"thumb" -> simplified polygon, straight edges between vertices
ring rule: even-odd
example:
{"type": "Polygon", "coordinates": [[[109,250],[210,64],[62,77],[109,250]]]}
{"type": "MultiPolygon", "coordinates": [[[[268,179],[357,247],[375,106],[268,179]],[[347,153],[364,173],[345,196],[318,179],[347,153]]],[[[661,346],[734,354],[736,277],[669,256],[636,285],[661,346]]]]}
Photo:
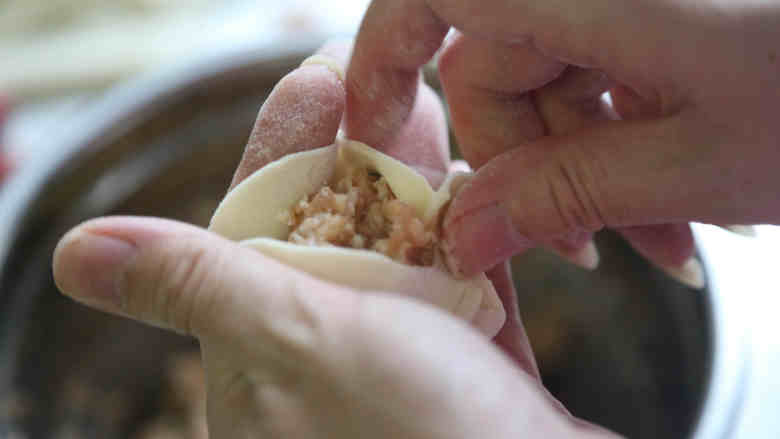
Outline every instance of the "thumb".
{"type": "Polygon", "coordinates": [[[467,275],[484,270],[536,244],[549,242],[577,231],[596,231],[606,226],[614,227],[666,223],[676,223],[699,219],[719,210],[718,204],[727,209],[729,200],[713,201],[711,195],[723,179],[717,166],[718,148],[701,148],[681,145],[680,139],[685,138],[684,121],[679,116],[652,121],[610,121],[571,135],[545,137],[532,144],[515,148],[492,159],[461,187],[445,217],[443,227],[452,265],[467,275]]]}
{"type": "Polygon", "coordinates": [[[273,346],[297,346],[304,340],[319,312],[348,299],[344,291],[295,271],[263,256],[256,252],[191,225],[162,219],[134,217],[109,217],[89,221],[70,231],[59,243],[54,254],[53,266],[55,281],[63,293],[83,303],[101,310],[201,338],[206,337],[228,339],[239,342],[249,334],[256,344],[258,335],[273,346]]]}

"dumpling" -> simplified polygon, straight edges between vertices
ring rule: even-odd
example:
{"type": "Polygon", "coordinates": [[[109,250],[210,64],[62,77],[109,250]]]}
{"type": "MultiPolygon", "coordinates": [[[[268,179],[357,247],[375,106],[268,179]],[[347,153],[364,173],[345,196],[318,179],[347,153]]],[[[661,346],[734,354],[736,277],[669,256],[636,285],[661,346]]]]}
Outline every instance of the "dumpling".
{"type": "Polygon", "coordinates": [[[288,155],[258,170],[234,188],[219,205],[211,221],[209,229],[318,278],[359,290],[397,293],[418,298],[468,321],[491,338],[505,324],[505,311],[492,284],[483,273],[470,278],[457,278],[447,269],[439,244],[441,215],[451,198],[450,189],[455,174],[449,176],[439,190],[433,190],[424,177],[408,166],[362,143],[339,137],[333,145],[288,155]]]}

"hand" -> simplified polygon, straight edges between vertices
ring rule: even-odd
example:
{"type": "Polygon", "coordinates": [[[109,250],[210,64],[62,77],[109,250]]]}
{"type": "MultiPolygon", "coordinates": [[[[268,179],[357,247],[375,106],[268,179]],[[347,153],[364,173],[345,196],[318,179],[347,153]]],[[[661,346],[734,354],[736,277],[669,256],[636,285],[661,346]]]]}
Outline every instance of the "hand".
{"type": "Polygon", "coordinates": [[[663,267],[673,270],[696,269],[690,262],[694,243],[687,220],[723,224],[780,222],[780,204],[777,200],[780,125],[776,122],[780,101],[780,64],[776,42],[780,39],[780,2],[639,1],[615,0],[542,2],[523,0],[403,0],[374,0],[364,18],[347,75],[346,131],[350,137],[374,144],[390,137],[408,116],[418,90],[417,69],[434,55],[451,25],[459,29],[444,45],[439,57],[439,72],[462,153],[478,174],[456,197],[444,223],[456,265],[466,274],[478,272],[540,242],[560,251],[586,249],[589,234],[605,226],[618,228],[637,250],[663,267]],[[608,90],[615,105],[609,106],[599,99],[608,90]]]}
{"type": "MultiPolygon", "coordinates": [[[[116,217],[91,220],[66,234],[54,254],[54,277],[62,292],[95,308],[199,338],[207,376],[208,414],[210,437],[383,438],[471,438],[562,437],[603,438],[615,436],[571,417],[543,388],[521,324],[507,265],[500,265],[489,273],[509,312],[508,322],[494,344],[461,321],[423,303],[388,292],[359,292],[320,281],[201,229],[177,222],[150,218],[116,217]]],[[[334,140],[344,106],[344,88],[337,72],[347,56],[343,47],[329,45],[320,52],[334,67],[308,63],[281,80],[264,105],[233,184],[270,161],[297,150],[329,144],[334,140]]],[[[410,143],[387,144],[387,148],[425,173],[435,183],[450,166],[442,108],[431,91],[424,89],[399,137],[410,143]]]]}

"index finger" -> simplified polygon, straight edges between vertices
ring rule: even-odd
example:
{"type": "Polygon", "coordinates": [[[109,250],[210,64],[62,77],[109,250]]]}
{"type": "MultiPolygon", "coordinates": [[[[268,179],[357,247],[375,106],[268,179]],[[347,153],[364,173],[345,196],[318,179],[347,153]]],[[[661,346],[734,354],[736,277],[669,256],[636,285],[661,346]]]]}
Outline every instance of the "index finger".
{"type": "Polygon", "coordinates": [[[347,136],[382,149],[404,123],[410,114],[417,96],[420,68],[431,59],[440,46],[449,29],[449,25],[437,16],[424,0],[377,0],[372,2],[365,14],[356,40],[346,77],[347,88],[346,93],[347,109],[344,120],[347,136]]]}

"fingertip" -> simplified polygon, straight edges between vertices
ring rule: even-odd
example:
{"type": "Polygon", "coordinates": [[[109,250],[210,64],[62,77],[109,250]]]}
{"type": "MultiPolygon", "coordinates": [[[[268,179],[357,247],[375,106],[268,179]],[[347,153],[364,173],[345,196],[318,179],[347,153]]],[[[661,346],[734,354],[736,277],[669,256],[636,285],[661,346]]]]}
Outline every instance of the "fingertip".
{"type": "Polygon", "coordinates": [[[689,287],[697,290],[705,287],[705,280],[704,271],[701,264],[695,257],[691,257],[687,261],[680,265],[659,265],[662,271],[671,277],[689,287]]]}
{"type": "Polygon", "coordinates": [[[619,233],[626,239],[637,252],[647,259],[661,266],[681,266],[693,256],[695,251],[695,241],[689,224],[685,223],[678,224],[665,224],[630,227],[617,229],[619,233]]]}
{"type": "Polygon", "coordinates": [[[79,226],[68,231],[58,242],[52,256],[52,271],[55,284],[60,292],[67,295],[66,291],[72,290],[69,273],[73,270],[68,262],[72,262],[74,258],[68,255],[72,251],[74,242],[77,242],[80,233],[79,226]]]}
{"type": "MultiPolygon", "coordinates": [[[[224,246],[227,242],[204,230],[188,224],[159,218],[124,216],[96,218],[79,225],[64,236],[55,251],[54,268],[56,283],[64,294],[90,307],[189,335],[200,335],[214,329],[210,311],[198,303],[200,299],[208,300],[218,286],[216,273],[224,271],[213,264],[225,250],[224,246]]],[[[225,278],[238,286],[241,279],[225,278]]]]}
{"type": "Polygon", "coordinates": [[[473,324],[481,329],[487,335],[492,339],[499,332],[506,322],[507,314],[503,304],[499,297],[494,285],[490,283],[491,287],[483,292],[482,302],[479,309],[472,320],[473,324]]]}
{"type": "Polygon", "coordinates": [[[498,204],[485,206],[456,218],[446,218],[443,226],[444,234],[444,247],[448,266],[452,272],[468,277],[484,271],[531,247],[531,241],[521,235],[515,230],[508,212],[498,204]]]}
{"type": "Polygon", "coordinates": [[[363,18],[347,73],[347,109],[344,123],[347,136],[378,148],[383,147],[403,125],[412,110],[418,90],[419,69],[431,59],[439,48],[450,26],[437,17],[425,1],[404,2],[403,7],[393,1],[377,1],[371,3],[363,18]]]}
{"type": "Polygon", "coordinates": [[[751,238],[755,238],[757,235],[755,227],[751,225],[721,225],[719,226],[735,234],[745,237],[751,238]]]}
{"type": "Polygon", "coordinates": [[[417,95],[419,73],[415,71],[411,72],[395,72],[391,73],[375,71],[369,72],[356,77],[352,62],[347,72],[346,85],[346,109],[344,121],[345,130],[348,137],[381,149],[387,144],[387,139],[392,139],[408,119],[417,95]]]}
{"type": "Polygon", "coordinates": [[[301,64],[301,67],[312,65],[323,65],[336,74],[343,84],[346,77],[346,68],[350,58],[353,45],[352,39],[345,39],[339,38],[329,40],[312,55],[304,60],[301,64]]]}
{"type": "Polygon", "coordinates": [[[499,302],[499,308],[494,307],[480,308],[476,313],[472,319],[471,324],[478,329],[484,334],[491,339],[497,335],[506,322],[506,314],[499,302]]]}
{"type": "Polygon", "coordinates": [[[512,212],[507,208],[505,192],[509,186],[502,175],[488,164],[476,173],[453,181],[455,186],[453,198],[442,222],[443,239],[447,253],[447,261],[453,272],[468,276],[484,271],[533,246],[528,236],[524,236],[516,227],[512,212]]]}
{"type": "Polygon", "coordinates": [[[580,247],[573,249],[559,246],[554,248],[554,251],[559,255],[571,263],[588,271],[592,271],[598,268],[600,261],[600,254],[593,240],[589,240],[587,243],[580,247]]]}
{"type": "Polygon", "coordinates": [[[339,61],[344,68],[347,66],[354,46],[354,38],[348,38],[336,37],[328,40],[316,51],[317,54],[321,54],[330,57],[339,61]]]}
{"type": "Polygon", "coordinates": [[[455,160],[451,162],[447,173],[453,173],[457,172],[468,173],[472,172],[471,168],[465,160],[460,160],[455,160]]]}
{"type": "Polygon", "coordinates": [[[627,240],[636,251],[665,273],[676,280],[694,289],[704,288],[705,280],[703,268],[695,256],[695,241],[689,223],[680,224],[666,224],[634,227],[619,229],[619,233],[627,240]]]}
{"type": "Polygon", "coordinates": [[[381,145],[372,145],[383,152],[425,173],[436,174],[439,184],[447,171],[450,161],[449,135],[443,105],[438,95],[427,84],[421,83],[411,111],[406,119],[392,136],[385,139],[381,145]]]}
{"type": "Polygon", "coordinates": [[[254,172],[269,163],[289,154],[332,144],[335,140],[344,111],[345,101],[344,84],[331,66],[313,63],[301,67],[286,75],[276,86],[262,106],[260,110],[248,143],[231,184],[231,189],[254,172]]]}
{"type": "Polygon", "coordinates": [[[137,248],[132,241],[105,232],[101,233],[100,229],[95,227],[96,221],[92,220],[80,225],[68,232],[59,242],[54,252],[52,266],[55,284],[62,293],[78,301],[108,312],[121,312],[122,300],[119,284],[122,275],[137,253],[137,248]]]}
{"type": "Polygon", "coordinates": [[[338,60],[323,54],[314,54],[303,61],[300,67],[303,68],[309,66],[323,66],[327,68],[337,76],[342,83],[345,81],[345,73],[341,64],[338,60]]]}

